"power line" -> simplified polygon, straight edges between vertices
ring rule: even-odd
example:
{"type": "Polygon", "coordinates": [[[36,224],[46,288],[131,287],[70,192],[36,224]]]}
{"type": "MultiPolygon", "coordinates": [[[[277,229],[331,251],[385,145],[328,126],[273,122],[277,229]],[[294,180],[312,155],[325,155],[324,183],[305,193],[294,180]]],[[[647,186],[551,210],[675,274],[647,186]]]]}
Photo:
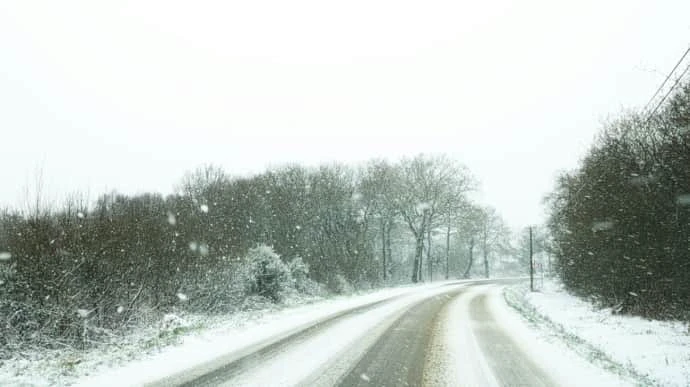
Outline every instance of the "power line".
{"type": "Polygon", "coordinates": [[[654,99],[659,93],[662,90],[666,83],[671,77],[678,67],[689,53],[690,53],[690,45],[687,50],[684,53],[676,64],[671,71],[666,77],[664,81],[662,83],[658,88],[654,94],[650,99],[645,106],[644,111],[648,110],[647,109],[654,99]]]}
{"type": "Polygon", "coordinates": [[[678,85],[685,75],[690,69],[690,63],[676,80],[672,87],[671,87],[654,109],[649,115],[648,117],[652,117],[663,103],[678,85]]]}

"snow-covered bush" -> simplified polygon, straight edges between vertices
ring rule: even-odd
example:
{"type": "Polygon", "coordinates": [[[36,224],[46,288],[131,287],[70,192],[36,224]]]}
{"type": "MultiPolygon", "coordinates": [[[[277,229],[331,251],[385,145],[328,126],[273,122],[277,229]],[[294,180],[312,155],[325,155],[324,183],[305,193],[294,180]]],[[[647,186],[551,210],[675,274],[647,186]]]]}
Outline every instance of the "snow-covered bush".
{"type": "Polygon", "coordinates": [[[17,276],[15,265],[7,262],[0,262],[0,295],[8,294],[15,290],[16,274],[17,276]]]}
{"type": "Polygon", "coordinates": [[[319,295],[324,293],[322,286],[308,277],[309,271],[309,266],[305,263],[301,257],[295,257],[287,264],[290,271],[293,282],[293,286],[296,291],[303,294],[314,295],[319,295]]]}
{"type": "Polygon", "coordinates": [[[159,337],[163,337],[172,336],[183,332],[189,329],[190,325],[186,320],[175,314],[169,313],[164,315],[160,324],[160,328],[159,337]]]}
{"type": "Polygon", "coordinates": [[[339,294],[345,294],[352,293],[354,290],[353,286],[349,282],[342,274],[337,274],[332,277],[330,281],[329,286],[334,293],[339,294]]]}
{"type": "Polygon", "coordinates": [[[374,285],[371,281],[366,278],[361,278],[355,282],[355,285],[356,289],[361,291],[374,289],[374,285]]]}
{"type": "Polygon", "coordinates": [[[240,278],[248,294],[252,295],[256,295],[268,298],[274,301],[282,301],[285,292],[292,287],[293,280],[289,268],[269,246],[261,245],[249,250],[245,258],[241,269],[240,278]]]}
{"type": "Polygon", "coordinates": [[[305,263],[302,258],[298,256],[289,261],[287,265],[295,284],[295,288],[298,288],[300,282],[302,282],[308,279],[309,268],[308,264],[305,263]]]}
{"type": "Polygon", "coordinates": [[[263,296],[255,295],[250,295],[245,298],[242,302],[240,306],[240,310],[255,310],[268,309],[275,304],[271,300],[263,296]]]}

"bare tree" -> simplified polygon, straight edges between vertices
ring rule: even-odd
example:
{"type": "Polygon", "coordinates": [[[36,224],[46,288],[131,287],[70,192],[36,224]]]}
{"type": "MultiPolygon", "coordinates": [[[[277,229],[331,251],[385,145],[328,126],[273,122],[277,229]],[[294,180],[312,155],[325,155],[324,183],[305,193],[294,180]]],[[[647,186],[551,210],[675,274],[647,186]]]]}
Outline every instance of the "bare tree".
{"type": "Polygon", "coordinates": [[[489,258],[491,253],[501,248],[507,244],[507,239],[510,233],[502,218],[498,214],[494,208],[490,207],[484,207],[481,212],[479,234],[483,256],[484,270],[484,274],[487,279],[490,275],[489,264],[489,258]]]}
{"type": "Polygon", "coordinates": [[[229,179],[228,175],[219,167],[209,164],[197,168],[194,172],[186,173],[181,183],[176,190],[180,194],[196,200],[203,200],[203,196],[208,194],[209,189],[216,188],[218,191],[229,179]]]}
{"type": "Polygon", "coordinates": [[[430,156],[420,155],[414,158],[402,160],[398,172],[399,191],[395,201],[397,209],[402,218],[415,238],[415,255],[411,280],[415,282],[422,280],[422,264],[425,241],[429,230],[433,225],[434,220],[448,210],[448,202],[463,200],[463,195],[472,188],[472,182],[465,168],[443,156],[430,156]]]}
{"type": "Polygon", "coordinates": [[[481,224],[483,213],[479,206],[468,204],[463,210],[456,220],[457,224],[457,239],[464,240],[468,249],[468,260],[462,273],[463,278],[469,278],[474,262],[474,249],[481,230],[481,224]]]}
{"type": "Polygon", "coordinates": [[[387,280],[390,268],[392,252],[391,245],[391,232],[395,225],[398,214],[397,207],[395,201],[397,198],[396,194],[397,172],[394,166],[383,160],[373,160],[366,167],[358,188],[362,196],[362,201],[365,205],[367,210],[367,214],[371,213],[373,217],[378,219],[379,234],[381,243],[382,269],[382,277],[384,281],[387,280]]]}

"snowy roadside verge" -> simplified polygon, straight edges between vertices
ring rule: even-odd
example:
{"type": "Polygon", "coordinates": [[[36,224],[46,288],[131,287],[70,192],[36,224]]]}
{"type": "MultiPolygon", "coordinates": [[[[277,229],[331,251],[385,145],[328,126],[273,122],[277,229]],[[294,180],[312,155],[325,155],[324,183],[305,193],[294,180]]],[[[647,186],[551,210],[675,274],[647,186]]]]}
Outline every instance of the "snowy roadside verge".
{"type": "MultiPolygon", "coordinates": [[[[500,350],[493,353],[494,362],[497,354],[502,362],[509,363],[521,355],[548,376],[554,385],[567,387],[594,386],[627,387],[635,385],[632,381],[606,371],[592,364],[564,346],[560,341],[551,341],[529,326],[518,312],[506,304],[503,294],[504,285],[474,286],[450,305],[451,320],[447,321],[447,335],[455,333],[456,337],[466,336],[464,340],[451,339],[444,340],[450,345],[446,355],[457,359],[451,363],[465,365],[455,369],[459,374],[456,382],[447,385],[458,385],[497,386],[512,383],[526,383],[528,379],[514,380],[512,373],[495,374],[496,370],[489,368],[487,355],[480,344],[481,339],[478,335],[481,331],[492,330],[500,331],[505,335],[492,344],[500,350]],[[493,321],[477,321],[476,313],[482,310],[488,311],[493,321]],[[484,373],[482,378],[472,380],[471,376],[484,373]],[[507,336],[512,343],[501,341],[507,336]]],[[[535,373],[532,382],[540,385],[546,381],[535,373]]],[[[535,372],[535,368],[526,367],[519,371],[535,372]]],[[[520,374],[524,378],[528,378],[530,374],[520,374]]],[[[483,341],[485,346],[491,342],[483,341]]]]}
{"type": "Polygon", "coordinates": [[[432,291],[445,285],[471,281],[446,281],[429,284],[381,289],[361,296],[343,296],[315,303],[268,313],[243,326],[231,325],[208,330],[184,337],[178,345],[165,348],[157,355],[104,371],[78,381],[77,386],[128,386],[177,384],[193,378],[261,348],[323,321],[347,311],[394,298],[398,296],[409,296],[413,297],[421,292],[432,291]]]}
{"type": "MultiPolygon", "coordinates": [[[[87,351],[81,351],[68,347],[60,351],[37,350],[23,353],[13,359],[0,362],[0,386],[61,386],[77,384],[82,385],[138,385],[170,375],[190,367],[204,363],[229,352],[242,348],[324,317],[400,295],[444,285],[444,281],[432,284],[412,286],[407,285],[370,291],[363,294],[339,296],[326,299],[306,298],[291,301],[286,305],[264,305],[263,309],[240,312],[225,316],[215,316],[183,315],[182,329],[163,332],[158,324],[140,329],[125,336],[114,337],[108,342],[87,351]],[[160,337],[162,332],[166,333],[166,337],[160,337]]],[[[472,281],[450,281],[455,283],[472,281]]]]}
{"type": "Polygon", "coordinates": [[[545,281],[543,287],[537,292],[529,292],[528,284],[521,284],[505,288],[504,295],[506,302],[520,313],[531,325],[553,341],[561,341],[573,350],[596,365],[625,377],[634,379],[641,385],[678,386],[690,386],[690,334],[688,325],[681,322],[647,320],[637,317],[612,314],[610,309],[599,309],[590,303],[567,293],[559,283],[554,281],[545,281]]]}
{"type": "MultiPolygon", "coordinates": [[[[22,352],[12,359],[0,362],[0,386],[33,386],[99,385],[103,384],[132,385],[140,384],[147,376],[154,379],[179,371],[180,364],[198,364],[216,353],[209,350],[213,346],[217,351],[226,345],[233,349],[248,342],[247,332],[256,327],[265,327],[264,332],[275,334],[279,331],[278,322],[284,321],[286,325],[303,323],[305,318],[319,318],[318,310],[323,313],[336,312],[411,291],[413,287],[403,286],[372,291],[358,296],[338,296],[326,299],[316,298],[298,298],[281,305],[269,304],[252,310],[221,316],[183,315],[181,319],[175,319],[176,326],[169,332],[158,324],[141,328],[128,334],[113,338],[107,343],[85,351],[66,346],[63,350],[38,350],[22,352]],[[225,338],[223,343],[218,343],[217,337],[225,338]]],[[[255,333],[252,338],[261,339],[255,333]]]]}

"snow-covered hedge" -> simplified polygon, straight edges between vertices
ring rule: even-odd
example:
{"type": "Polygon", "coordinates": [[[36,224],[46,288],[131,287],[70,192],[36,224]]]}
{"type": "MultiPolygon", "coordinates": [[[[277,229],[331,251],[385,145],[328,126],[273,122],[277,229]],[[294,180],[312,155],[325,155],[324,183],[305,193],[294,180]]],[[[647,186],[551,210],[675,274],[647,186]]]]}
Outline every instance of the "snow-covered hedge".
{"type": "Polygon", "coordinates": [[[321,295],[326,292],[323,286],[309,278],[309,266],[305,263],[301,257],[296,257],[287,263],[293,282],[292,286],[297,292],[308,295],[321,295]]]}
{"type": "Polygon", "coordinates": [[[268,298],[274,301],[278,301],[282,300],[285,292],[292,287],[293,282],[290,269],[270,247],[263,245],[250,249],[243,261],[240,270],[240,278],[248,295],[256,295],[268,298]]]}
{"type": "Polygon", "coordinates": [[[336,274],[336,275],[332,277],[329,287],[333,290],[334,293],[339,294],[345,294],[352,293],[354,290],[353,286],[349,282],[344,276],[340,274],[336,274]]]}

